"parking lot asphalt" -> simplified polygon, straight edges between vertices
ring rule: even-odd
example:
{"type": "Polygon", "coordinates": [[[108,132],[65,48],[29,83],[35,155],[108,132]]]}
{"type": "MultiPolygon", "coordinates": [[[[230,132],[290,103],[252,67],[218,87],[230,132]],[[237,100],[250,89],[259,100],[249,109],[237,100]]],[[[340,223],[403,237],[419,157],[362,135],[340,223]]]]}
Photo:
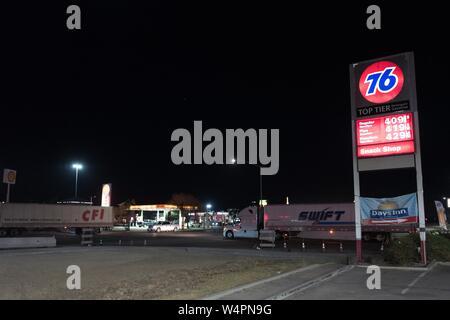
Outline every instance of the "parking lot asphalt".
{"type": "Polygon", "coordinates": [[[366,267],[355,267],[332,278],[305,290],[289,296],[287,299],[299,300],[308,299],[328,299],[375,300],[403,300],[446,299],[450,299],[450,265],[436,264],[430,266],[427,270],[401,269],[393,269],[381,267],[380,279],[381,289],[368,289],[367,282],[369,275],[366,267]]]}
{"type": "Polygon", "coordinates": [[[367,280],[371,274],[367,273],[367,266],[343,265],[332,263],[311,265],[297,272],[281,277],[274,277],[273,280],[257,282],[216,294],[205,298],[217,300],[316,300],[401,300],[450,299],[450,264],[433,263],[427,268],[398,268],[380,267],[380,287],[368,289],[367,280]]]}

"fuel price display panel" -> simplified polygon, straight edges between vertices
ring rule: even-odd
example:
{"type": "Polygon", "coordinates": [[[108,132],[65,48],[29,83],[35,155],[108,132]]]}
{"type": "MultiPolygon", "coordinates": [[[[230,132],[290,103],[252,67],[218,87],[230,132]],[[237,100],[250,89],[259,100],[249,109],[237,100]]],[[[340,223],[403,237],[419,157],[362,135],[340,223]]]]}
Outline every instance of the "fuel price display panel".
{"type": "Polygon", "coordinates": [[[399,114],[381,117],[361,119],[356,121],[357,150],[357,154],[359,158],[375,157],[397,155],[414,153],[415,150],[412,113],[403,113],[399,114]]]}

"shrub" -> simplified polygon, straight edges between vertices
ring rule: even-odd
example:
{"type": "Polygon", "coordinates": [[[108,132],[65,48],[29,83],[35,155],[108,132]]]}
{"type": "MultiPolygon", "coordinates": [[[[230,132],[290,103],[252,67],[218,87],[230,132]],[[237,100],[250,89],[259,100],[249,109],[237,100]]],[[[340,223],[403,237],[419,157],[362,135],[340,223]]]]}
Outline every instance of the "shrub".
{"type": "MultiPolygon", "coordinates": [[[[384,253],[384,260],[390,264],[401,265],[405,265],[420,262],[420,256],[417,249],[420,245],[420,239],[418,234],[412,234],[401,238],[393,240],[391,244],[386,249],[384,253]]],[[[450,261],[450,238],[446,235],[435,233],[427,233],[427,255],[428,261],[436,260],[437,261],[450,261]]]]}
{"type": "Polygon", "coordinates": [[[401,265],[410,264],[415,262],[419,262],[419,254],[417,248],[419,240],[417,235],[410,235],[394,240],[387,247],[384,252],[384,260],[390,264],[401,265]]]}
{"type": "Polygon", "coordinates": [[[450,239],[444,235],[434,234],[427,234],[427,255],[430,261],[432,260],[441,261],[450,261],[450,239]]]}

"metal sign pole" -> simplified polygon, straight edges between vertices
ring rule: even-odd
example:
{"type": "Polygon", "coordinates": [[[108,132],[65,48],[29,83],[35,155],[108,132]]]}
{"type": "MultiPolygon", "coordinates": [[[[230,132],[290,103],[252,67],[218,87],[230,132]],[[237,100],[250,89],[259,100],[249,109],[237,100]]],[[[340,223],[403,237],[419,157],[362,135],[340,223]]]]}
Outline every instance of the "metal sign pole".
{"type": "Polygon", "coordinates": [[[415,119],[416,141],[417,141],[415,158],[416,162],[416,173],[417,189],[418,209],[419,221],[420,243],[420,250],[421,260],[422,264],[427,265],[426,244],[426,235],[425,216],[424,199],[423,192],[424,194],[423,188],[422,169],[421,160],[420,145],[418,127],[418,116],[416,111],[415,114],[415,119]]]}
{"type": "Polygon", "coordinates": [[[355,214],[355,229],[356,251],[356,257],[357,263],[363,262],[362,255],[362,234],[361,230],[360,197],[360,187],[359,174],[357,160],[356,152],[355,133],[355,122],[356,121],[352,120],[352,136],[353,144],[352,142],[353,158],[353,170],[354,192],[355,214]]]}
{"type": "Polygon", "coordinates": [[[421,157],[421,145],[420,140],[419,119],[417,103],[417,97],[415,73],[415,66],[414,55],[410,54],[408,57],[410,63],[408,64],[410,77],[411,89],[410,96],[411,108],[413,111],[414,118],[413,120],[414,124],[415,138],[416,143],[415,147],[416,149],[414,154],[416,174],[417,191],[418,209],[419,222],[420,244],[420,252],[422,264],[427,264],[426,245],[426,232],[425,217],[424,196],[421,157]]]}
{"type": "Polygon", "coordinates": [[[351,123],[352,141],[353,173],[354,189],[355,219],[355,230],[356,252],[356,262],[359,263],[363,262],[362,253],[362,240],[361,221],[360,198],[360,181],[357,155],[356,136],[356,117],[355,96],[356,90],[354,86],[355,80],[353,69],[354,65],[349,65],[350,77],[351,111],[352,119],[351,123]]]}
{"type": "Polygon", "coordinates": [[[9,203],[10,201],[10,185],[8,182],[7,187],[7,192],[6,199],[6,203],[9,203]]]}

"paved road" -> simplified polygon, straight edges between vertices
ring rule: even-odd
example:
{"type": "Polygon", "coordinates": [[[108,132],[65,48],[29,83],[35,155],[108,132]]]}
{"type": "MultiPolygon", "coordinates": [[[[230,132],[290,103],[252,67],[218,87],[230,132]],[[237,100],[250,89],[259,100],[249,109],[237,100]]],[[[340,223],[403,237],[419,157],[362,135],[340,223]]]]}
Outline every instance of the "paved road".
{"type": "MultiPolygon", "coordinates": [[[[169,247],[191,247],[214,248],[239,249],[256,249],[256,239],[242,239],[228,240],[223,238],[220,230],[210,230],[208,231],[178,232],[152,233],[145,231],[114,231],[103,232],[95,236],[94,244],[106,246],[140,246],[169,247]]],[[[340,242],[327,242],[325,252],[330,253],[339,253],[353,256],[355,246],[353,241],[344,241],[342,244],[342,252],[340,249],[340,242]]],[[[63,246],[78,246],[80,242],[79,237],[74,235],[67,235],[59,234],[57,237],[57,244],[63,246]]],[[[275,250],[298,252],[303,252],[302,245],[300,240],[291,240],[285,250],[282,241],[278,241],[275,250]]],[[[320,240],[305,240],[306,252],[322,252],[322,244],[320,240]]],[[[364,249],[369,255],[380,254],[378,242],[370,242],[364,244],[364,249]]],[[[263,249],[267,251],[273,249],[263,249]]]]}
{"type": "MultiPolygon", "coordinates": [[[[96,234],[94,240],[94,245],[115,246],[153,246],[158,247],[162,246],[167,247],[199,247],[222,248],[251,248],[256,246],[256,240],[244,239],[237,241],[223,239],[219,230],[216,231],[173,232],[164,232],[158,233],[143,231],[104,231],[100,234],[96,234]]],[[[77,246],[80,242],[80,238],[75,235],[68,235],[60,234],[56,236],[58,245],[66,246],[73,245],[77,246]]]]}
{"type": "Polygon", "coordinates": [[[379,300],[430,299],[450,299],[450,264],[444,264],[436,263],[427,268],[397,268],[381,267],[381,288],[371,290],[367,289],[367,267],[327,263],[325,264],[317,264],[309,266],[296,272],[280,278],[275,277],[270,281],[264,281],[231,290],[208,297],[210,299],[228,300],[241,299],[270,300],[343,300],[379,300]]]}

